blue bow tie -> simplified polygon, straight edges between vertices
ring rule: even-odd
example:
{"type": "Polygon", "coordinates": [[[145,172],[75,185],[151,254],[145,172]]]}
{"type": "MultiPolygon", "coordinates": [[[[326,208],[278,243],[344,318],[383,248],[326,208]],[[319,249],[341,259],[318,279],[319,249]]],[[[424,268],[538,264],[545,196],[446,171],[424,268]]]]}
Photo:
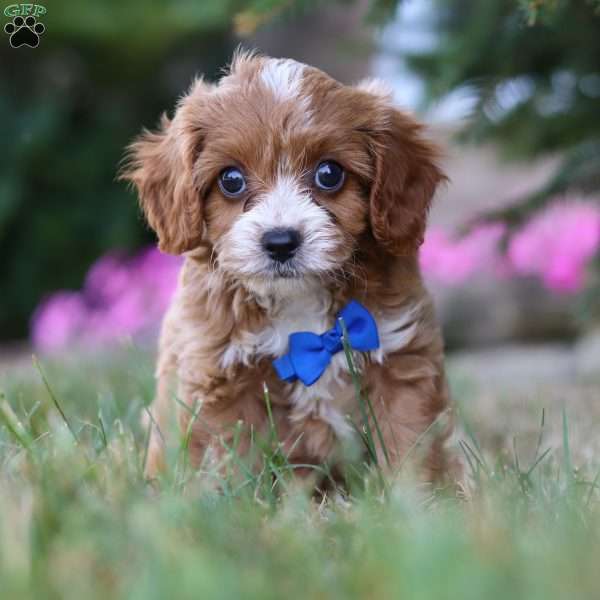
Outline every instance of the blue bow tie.
{"type": "Polygon", "coordinates": [[[297,332],[289,335],[289,352],[272,362],[279,377],[287,382],[293,382],[298,379],[308,386],[316,382],[321,376],[331,361],[333,355],[343,349],[342,337],[343,333],[340,318],[344,321],[348,333],[349,343],[353,349],[361,351],[373,350],[379,347],[379,341],[376,323],[372,315],[366,308],[356,301],[351,301],[338,313],[335,326],[321,335],[308,332],[297,332]]]}

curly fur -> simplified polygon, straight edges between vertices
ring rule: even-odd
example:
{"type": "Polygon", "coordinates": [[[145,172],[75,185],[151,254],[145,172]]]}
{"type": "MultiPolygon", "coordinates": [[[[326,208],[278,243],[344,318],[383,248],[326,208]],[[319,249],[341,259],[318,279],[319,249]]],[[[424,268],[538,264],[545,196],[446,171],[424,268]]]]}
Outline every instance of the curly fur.
{"type": "MultiPolygon", "coordinates": [[[[364,389],[371,396],[393,466],[398,466],[416,441],[449,406],[443,363],[443,342],[418,267],[417,252],[423,238],[429,206],[437,186],[446,178],[438,166],[438,150],[424,138],[422,126],[393,105],[383,85],[373,81],[346,87],[311,66],[240,53],[217,86],[197,81],[179,103],[172,121],[164,116],[158,133],[144,133],[130,148],[130,161],[122,176],[136,185],[143,210],[164,252],[186,253],[177,291],[163,324],[159,350],[157,397],[152,407],[153,428],[146,472],[152,478],[163,464],[162,430],[175,407],[174,393],[189,406],[200,406],[200,417],[192,424],[191,455],[197,465],[209,450],[218,457],[239,421],[245,425],[238,450],[248,450],[250,430],[261,431],[267,427],[263,383],[270,389],[276,426],[293,463],[335,462],[341,439],[352,434],[347,418],[359,420],[359,409],[343,355],[338,355],[314,387],[284,383],[276,378],[271,362],[286,351],[288,333],[302,329],[320,332],[332,325],[335,313],[352,298],[368,306],[378,322],[382,348],[358,358],[364,389]],[[299,228],[305,239],[290,276],[274,275],[257,241],[265,228],[282,224],[299,228]],[[314,187],[311,173],[324,158],[338,161],[348,173],[342,190],[326,195],[314,187]],[[240,201],[225,197],[215,183],[219,173],[231,164],[245,171],[249,190],[240,201]]],[[[450,464],[444,446],[450,426],[437,430],[422,462],[422,473],[432,482],[446,473],[450,464]]],[[[190,412],[180,411],[181,426],[187,428],[190,412]]]]}

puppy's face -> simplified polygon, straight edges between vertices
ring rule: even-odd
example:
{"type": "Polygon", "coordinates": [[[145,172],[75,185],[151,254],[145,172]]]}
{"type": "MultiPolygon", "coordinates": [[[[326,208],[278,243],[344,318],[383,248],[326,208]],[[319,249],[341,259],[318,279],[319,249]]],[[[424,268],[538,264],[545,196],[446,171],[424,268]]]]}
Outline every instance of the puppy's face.
{"type": "Polygon", "coordinates": [[[235,59],[230,73],[215,86],[197,82],[179,104],[173,121],[163,120],[162,132],[145,135],[132,146],[132,161],[124,176],[136,183],[147,218],[158,234],[162,250],[179,253],[208,242],[213,248],[214,264],[252,289],[271,291],[296,289],[310,279],[337,278],[355,258],[356,249],[367,237],[380,245],[383,253],[413,254],[422,240],[426,213],[437,183],[444,177],[434,163],[435,150],[421,138],[419,125],[392,107],[389,96],[373,83],[355,87],[343,86],[320,71],[293,61],[241,56],[235,59]]]}

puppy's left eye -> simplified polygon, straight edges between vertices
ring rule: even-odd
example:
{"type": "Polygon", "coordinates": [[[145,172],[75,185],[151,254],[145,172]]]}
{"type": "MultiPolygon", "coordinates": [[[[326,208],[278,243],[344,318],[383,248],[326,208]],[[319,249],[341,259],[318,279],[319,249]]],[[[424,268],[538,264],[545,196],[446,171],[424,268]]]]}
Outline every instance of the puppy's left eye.
{"type": "Polygon", "coordinates": [[[221,172],[218,179],[219,187],[224,194],[229,197],[236,197],[242,194],[246,188],[246,181],[244,176],[240,170],[234,167],[228,167],[221,172]]]}
{"type": "Polygon", "coordinates": [[[344,169],[337,163],[333,161],[323,161],[318,166],[315,172],[315,183],[320,189],[331,192],[339,190],[344,183],[345,175],[344,169]]]}

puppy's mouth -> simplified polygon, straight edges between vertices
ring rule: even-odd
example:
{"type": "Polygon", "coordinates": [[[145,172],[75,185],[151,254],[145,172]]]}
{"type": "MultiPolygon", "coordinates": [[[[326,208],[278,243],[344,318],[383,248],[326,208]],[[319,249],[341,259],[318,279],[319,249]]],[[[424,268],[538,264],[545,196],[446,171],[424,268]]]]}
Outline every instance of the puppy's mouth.
{"type": "Polygon", "coordinates": [[[268,270],[268,275],[276,279],[297,279],[303,277],[304,274],[297,263],[297,262],[292,259],[283,263],[272,261],[268,270]]]}

